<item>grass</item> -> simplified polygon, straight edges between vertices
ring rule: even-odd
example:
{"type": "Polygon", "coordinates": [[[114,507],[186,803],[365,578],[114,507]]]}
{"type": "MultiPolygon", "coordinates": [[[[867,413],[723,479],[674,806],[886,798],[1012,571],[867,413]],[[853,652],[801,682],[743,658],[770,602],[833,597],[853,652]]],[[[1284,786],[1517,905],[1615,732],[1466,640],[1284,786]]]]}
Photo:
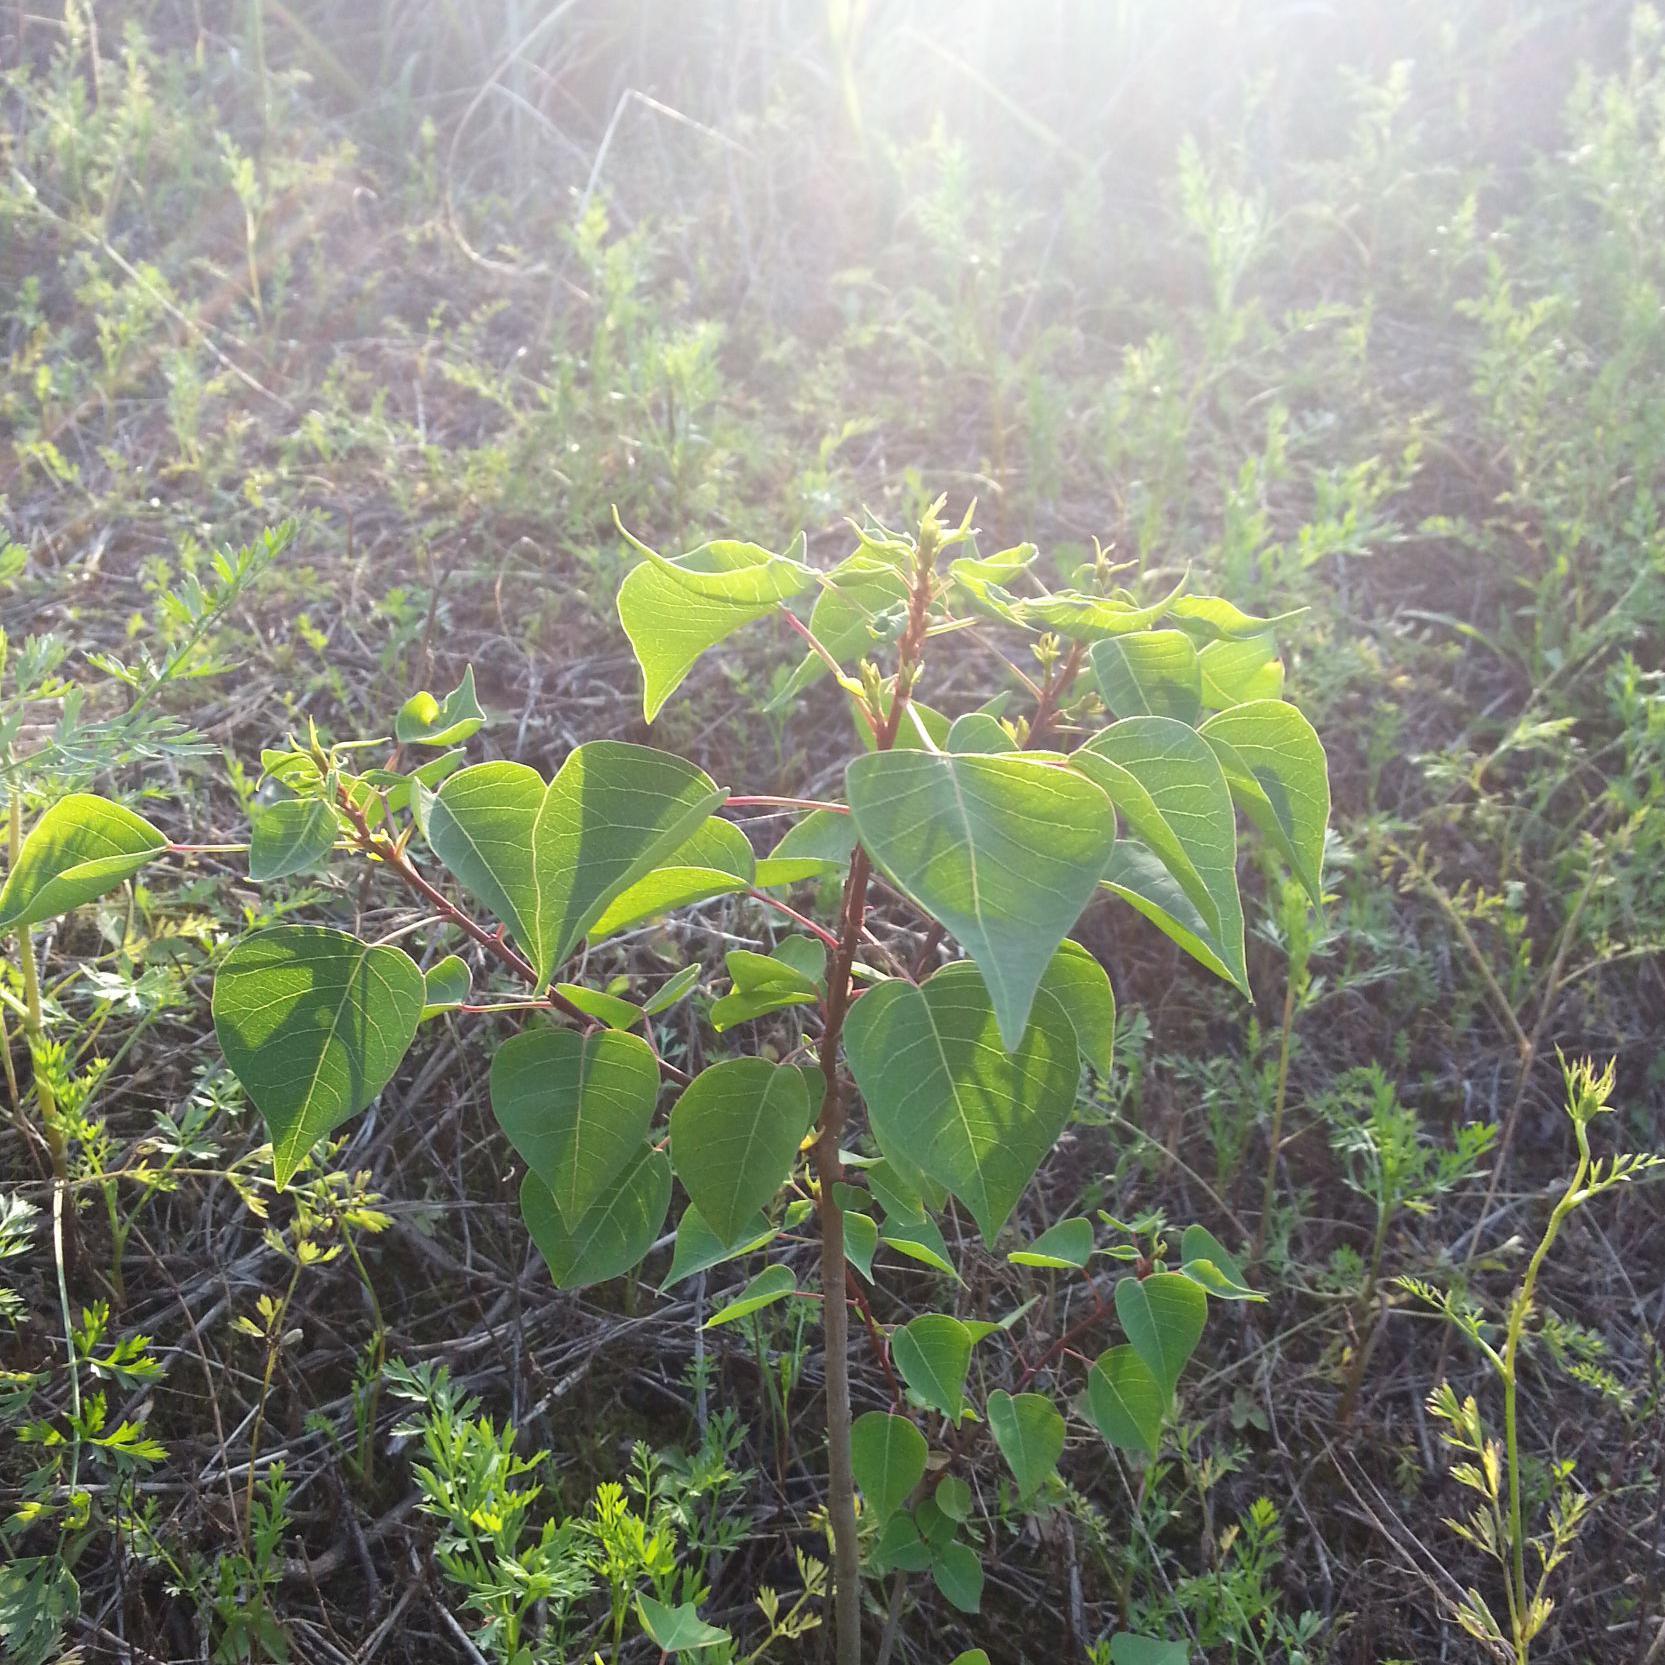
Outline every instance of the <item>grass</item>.
{"type": "MultiPolygon", "coordinates": [[[[1285,637],[1292,685],[1329,745],[1338,809],[1326,917],[1310,925],[1252,882],[1250,1013],[1128,917],[1086,927],[1114,975],[1125,1028],[1118,1092],[1053,1160],[1028,1202],[1036,1229],[1081,1203],[1209,1219],[1234,1247],[1257,1242],[1269,1294],[1188,1392],[1178,1441],[1136,1494],[1099,1453],[1071,1452],[1056,1543],[990,1523],[1002,1553],[979,1631],[927,1594],[898,1617],[897,1658],[1081,1653],[1123,1618],[1194,1638],[1211,1660],[1436,1658],[1485,1562],[1441,1536],[1458,1501],[1424,1405],[1435,1381],[1485,1398],[1488,1376],[1400,1297],[1401,1275],[1507,1299],[1568,1168],[1556,1050],[1615,1059],[1627,1144],[1658,1141],[1665,925],[1665,383],[1665,30],[1646,6],[1180,5],[571,5],[132,2],[0,16],[0,518],[19,548],[0,606],[12,644],[53,629],[100,706],[90,656],[178,646],[195,627],[177,597],[214,548],[293,517],[295,540],[202,643],[204,677],[163,696],[223,753],[135,757],[103,785],[155,793],[175,837],[239,839],[261,747],[311,720],[333,736],[379,731],[413,688],[449,688],[472,662],[500,750],[548,767],[580,736],[644,737],[628,653],[607,609],[625,560],[611,514],[667,550],[726,533],[837,557],[858,505],[898,523],[940,491],[977,502],[985,549],[1032,537],[1069,567],[1101,539],[1149,573],[1192,572],[1255,611],[1306,608],[1285,637]],[[1406,1149],[1456,1150],[1470,1123],[1499,1130],[1475,1171],[1389,1217],[1358,1179],[1363,1119],[1334,1139],[1337,1093],[1374,1066],[1406,1149]]],[[[95,1057],[112,1059],[69,1160],[102,1204],[71,1222],[61,1302],[49,1198],[20,1134],[1,1134],[8,1191],[44,1210],[19,1237],[1,1380],[43,1425],[72,1414],[60,1310],[114,1298],[110,1336],[148,1335],[163,1370],[103,1389],[168,1455],[144,1463],[109,1452],[74,1541],[79,1643],[92,1658],[252,1657],[466,1659],[474,1644],[365,1360],[438,1362],[543,1464],[549,1502],[576,1517],[634,1441],[699,1449],[715,1395],[747,1421],[745,1535],[711,1560],[717,1606],[737,1612],[813,1538],[774,1446],[770,1394],[806,1401],[820,1368],[784,1330],[742,1348],[699,1339],[700,1294],[552,1297],[515,1221],[507,1155],[476,1118],[479,1059],[457,1035],[402,1077],[340,1155],[352,1192],[263,1218],[254,1126],[205,1046],[208,967],[241,920],[320,902],[352,923],[357,893],[246,886],[235,858],[208,856],[45,939],[39,977],[73,1101],[95,1057]],[[256,1309],[318,1241],[281,1325],[256,1309]]],[[[1540,1499],[1569,1459],[1596,1504],[1565,1568],[1543,1657],[1650,1661],[1661,1631],[1660,1191],[1640,1184],[1566,1227],[1525,1340],[1519,1442],[1540,1499]],[[1548,1337],[1580,1325],[1569,1375],[1548,1337]]],[[[790,725],[760,711],[794,654],[787,641],[716,656],[654,735],[757,791],[814,792],[837,697],[790,725]]],[[[40,1451],[5,1434],[0,1465],[7,1514],[28,1505],[40,1451]]],[[[895,1280],[893,1320],[945,1296],[924,1271],[895,1280]]],[[[989,1260],[977,1275],[1018,1305],[1043,1276],[989,1260]]],[[[609,969],[640,978],[664,968],[649,933],[609,969]]],[[[47,1555],[47,1529],[23,1523],[18,1554],[47,1555]]]]}

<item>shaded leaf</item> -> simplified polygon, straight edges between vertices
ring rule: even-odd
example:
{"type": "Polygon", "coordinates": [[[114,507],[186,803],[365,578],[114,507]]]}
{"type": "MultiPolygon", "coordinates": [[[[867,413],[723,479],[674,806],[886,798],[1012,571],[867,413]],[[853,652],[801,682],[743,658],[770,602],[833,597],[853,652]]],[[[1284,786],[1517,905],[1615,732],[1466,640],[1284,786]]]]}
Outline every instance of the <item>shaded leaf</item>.
{"type": "Polygon", "coordinates": [[[251,815],[251,838],[248,875],[253,882],[265,882],[312,870],[325,860],[333,849],[339,831],[335,815],[329,804],[318,798],[281,800],[255,809],[251,815]]]}
{"type": "Polygon", "coordinates": [[[284,925],[257,932],[236,943],[216,974],[211,1007],[215,1030],[228,1064],[264,1118],[272,1136],[274,1177],[285,1186],[317,1141],[367,1106],[387,1084],[411,1044],[425,1004],[425,982],[414,962],[399,948],[369,945],[345,933],[321,927],[284,925]]]}
{"type": "Polygon", "coordinates": [[[571,1229],[636,1158],[651,1124],[659,1087],[658,1064],[650,1047],[638,1036],[607,1030],[587,1032],[539,1026],[514,1035],[499,1047],[491,1063],[489,1086],[493,1112],[512,1145],[550,1193],[563,1221],[571,1229]]]}
{"type": "Polygon", "coordinates": [[[1037,987],[1056,950],[1089,901],[1114,847],[1114,817],[1104,793],[1084,775],[1017,755],[1000,757],[896,751],[859,757],[847,767],[847,791],[859,838],[884,874],[918,906],[952,933],[983,972],[1004,1041],[1011,1049],[1019,1045],[1037,987]]]}
{"type": "Polygon", "coordinates": [[[851,1457],[855,1479],[874,1517],[883,1522],[901,1507],[924,1476],[928,1453],[926,1440],[910,1418],[873,1411],[856,1418],[851,1433],[851,1457]]]}
{"type": "Polygon", "coordinates": [[[536,1174],[528,1171],[521,1188],[521,1209],[534,1241],[549,1267],[558,1289],[575,1289],[616,1278],[636,1266],[654,1244],[668,1211],[671,1188],[670,1164],[662,1153],[644,1145],[624,1172],[570,1230],[564,1225],[550,1192],[536,1174]]]}
{"type": "Polygon", "coordinates": [[[1014,1396],[997,1389],[988,1399],[986,1410],[991,1433],[1015,1478],[1020,1499],[1026,1502],[1053,1473],[1064,1446],[1066,1432],[1064,1418],[1046,1396],[1029,1392],[1014,1396]]]}
{"type": "Polygon", "coordinates": [[[1074,1030],[1059,1003],[1044,991],[1036,994],[1031,1022],[1014,1050],[1005,1050],[985,988],[975,968],[962,962],[942,969],[920,987],[897,979],[881,983],[857,1000],[845,1025],[845,1050],[882,1151],[915,1167],[958,1197],[972,1212],[986,1241],[993,1241],[1039,1164],[1068,1123],[1079,1079],[1079,1057],[1074,1030]]]}
{"type": "Polygon", "coordinates": [[[720,1239],[733,1242],[745,1231],[752,1217],[774,1197],[790,1172],[809,1123],[810,1105],[803,1072],[791,1066],[777,1066],[758,1056],[724,1061],[706,1068],[683,1092],[670,1115],[671,1149],[677,1173],[695,1206],[720,1239]]]}

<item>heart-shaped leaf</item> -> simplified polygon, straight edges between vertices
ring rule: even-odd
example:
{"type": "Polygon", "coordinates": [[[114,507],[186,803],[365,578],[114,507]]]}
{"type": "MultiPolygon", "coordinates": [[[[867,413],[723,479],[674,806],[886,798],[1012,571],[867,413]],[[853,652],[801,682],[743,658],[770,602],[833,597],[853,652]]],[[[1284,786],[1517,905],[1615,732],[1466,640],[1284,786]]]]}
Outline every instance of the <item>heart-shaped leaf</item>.
{"type": "Polygon", "coordinates": [[[1028,1028],[1010,1051],[1001,1038],[987,992],[975,968],[962,962],[942,969],[921,987],[897,979],[879,984],[855,1002],[846,1024],[844,1045],[881,1149],[944,1186],[968,1206],[987,1242],[993,1240],[1040,1163],[1064,1129],[1074,1105],[1080,1065],[1075,1032],[1059,1003],[1043,990],[1036,995],[1028,1028]]]}
{"type": "Polygon", "coordinates": [[[991,1432],[1018,1485],[1019,1499],[1026,1502],[1053,1472],[1064,1447],[1066,1430],[1064,1419],[1050,1400],[1039,1394],[1025,1393],[1014,1396],[998,1389],[989,1396],[986,1409],[991,1432]]]}
{"type": "Polygon", "coordinates": [[[759,1056],[722,1061],[705,1069],[683,1092],[670,1115],[671,1147],[676,1173],[701,1215],[723,1242],[734,1242],[785,1182],[810,1121],[809,1097],[803,1073],[793,1066],[777,1066],[759,1056]]]}
{"type": "Polygon", "coordinates": [[[521,1188],[521,1209],[532,1236],[559,1288],[568,1291],[616,1278],[636,1266],[654,1244],[668,1211],[671,1189],[671,1166],[662,1153],[645,1144],[622,1174],[569,1231],[556,1208],[553,1196],[535,1173],[527,1172],[521,1188]]]}
{"type": "Polygon", "coordinates": [[[1020,756],[957,755],[910,750],[868,754],[853,761],[847,769],[847,793],[859,836],[878,866],[913,902],[953,934],[983,971],[1006,1046],[1015,1048],[1022,1037],[1035,990],[1061,942],[1089,902],[1114,846],[1114,816],[1104,792],[1082,774],[1020,756]]]}
{"type": "Polygon", "coordinates": [[[729,1643],[733,1640],[727,1630],[711,1625],[699,1618],[695,1603],[688,1602],[672,1607],[644,1594],[637,1594],[637,1613],[644,1630],[664,1654],[694,1651],[729,1643]]]}
{"type": "Polygon", "coordinates": [[[1058,1222],[1025,1248],[1008,1254],[1008,1259],[1015,1264],[1054,1269],[1083,1268],[1092,1255],[1094,1235],[1091,1221],[1083,1217],[1076,1217],[1058,1222]]]}
{"type": "Polygon", "coordinates": [[[444,782],[429,811],[428,839],[435,852],[466,889],[508,925],[542,985],[616,897],[675,850],[726,795],[702,771],[666,753],[622,742],[598,741],[575,748],[547,786],[535,770],[518,763],[494,762],[465,769],[444,782]]]}
{"type": "Polygon", "coordinates": [[[854,1477],[874,1518],[883,1522],[904,1504],[926,1472],[928,1448],[924,1437],[910,1418],[873,1411],[856,1419],[851,1432],[851,1452],[854,1477]]]}
{"type": "Polygon", "coordinates": [[[1261,699],[1280,700],[1284,690],[1285,669],[1272,636],[1263,635],[1234,640],[1221,640],[1205,644],[1198,655],[1203,701],[1211,709],[1218,710],[1261,699]]]}
{"type": "Polygon", "coordinates": [[[1103,1080],[1109,1077],[1113,1062],[1116,1010],[1110,979],[1102,964],[1082,945],[1068,939],[1060,945],[1039,986],[1059,1003],[1074,1030],[1082,1059],[1090,1064],[1103,1080]]]}
{"type": "Polygon", "coordinates": [[[167,837],[147,820],[123,806],[92,794],[78,793],[66,796],[46,810],[31,828],[0,891],[0,929],[25,928],[59,916],[112,890],[168,847],[167,837]]]}
{"type": "Polygon", "coordinates": [[[649,557],[626,576],[617,597],[619,617],[644,674],[644,717],[651,722],[703,653],[739,628],[774,611],[781,601],[803,591],[814,579],[813,572],[798,561],[774,555],[754,545],[725,541],[709,544],[672,562],[637,542],[635,546],[649,557]]]}
{"type": "Polygon", "coordinates": [[[746,835],[732,822],[711,815],[661,864],[619,893],[592,926],[589,934],[598,941],[668,912],[719,896],[743,891],[755,882],[756,860],[746,835]]]}
{"type": "Polygon", "coordinates": [[[1171,1397],[1183,1367],[1197,1345],[1206,1322],[1208,1300],[1200,1286],[1178,1272],[1158,1272],[1142,1279],[1131,1275],[1118,1281],[1115,1291],[1116,1311],[1130,1342],[1166,1394],[1171,1397]]]}
{"type": "Polygon", "coordinates": [[[749,1224],[737,1243],[725,1245],[702,1218],[697,1208],[690,1204],[684,1211],[677,1228],[671,1265],[660,1288],[667,1290],[698,1273],[767,1245],[777,1234],[760,1212],[749,1224]]]}
{"type": "Polygon", "coordinates": [[[939,1590],[950,1603],[962,1612],[975,1613],[979,1612],[984,1584],[984,1572],[981,1560],[972,1546],[958,1540],[946,1544],[934,1555],[931,1565],[933,1579],[939,1590]]]}
{"type": "Polygon", "coordinates": [[[1087,1415],[1104,1438],[1115,1447],[1154,1456],[1160,1439],[1163,1417],[1170,1397],[1134,1348],[1124,1344],[1108,1349],[1095,1363],[1088,1379],[1087,1415]]]}
{"type": "Polygon", "coordinates": [[[905,1383],[920,1399],[952,1421],[958,1421],[965,1408],[964,1389],[973,1343],[971,1334],[964,1323],[947,1314],[924,1314],[895,1331],[891,1338],[892,1358],[905,1383]]]}
{"type": "Polygon", "coordinates": [[[550,1192],[563,1221],[572,1229],[638,1154],[652,1119],[659,1083],[658,1064],[650,1047],[640,1037],[608,1029],[585,1033],[548,1027],[529,1029],[509,1038],[493,1056],[489,1081],[492,1109],[511,1144],[550,1192]]]}
{"type": "Polygon", "coordinates": [[[281,800],[257,809],[252,813],[249,876],[254,882],[265,882],[307,871],[319,865],[331,852],[338,834],[336,816],[328,803],[319,798],[281,800]]]}
{"type": "Polygon", "coordinates": [[[278,926],[246,936],[231,950],[216,975],[212,999],[212,1020],[226,1060],[265,1120],[272,1136],[274,1176],[284,1186],[319,1139],[370,1103],[388,1082],[411,1044],[425,1005],[424,976],[407,954],[395,947],[369,945],[343,932],[314,926],[278,926]]]}
{"type": "Polygon", "coordinates": [[[467,963],[458,955],[446,955],[424,974],[424,1004],[421,1021],[426,1022],[466,1000],[471,988],[472,976],[467,963]]]}

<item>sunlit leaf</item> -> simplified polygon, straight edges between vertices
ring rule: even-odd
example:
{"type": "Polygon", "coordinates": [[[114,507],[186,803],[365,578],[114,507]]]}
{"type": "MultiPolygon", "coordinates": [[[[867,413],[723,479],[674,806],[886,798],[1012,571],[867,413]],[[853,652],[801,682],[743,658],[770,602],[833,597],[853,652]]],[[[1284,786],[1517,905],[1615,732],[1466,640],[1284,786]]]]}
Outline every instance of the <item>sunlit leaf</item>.
{"type": "Polygon", "coordinates": [[[669,754],[622,742],[598,741],[575,748],[548,786],[534,769],[512,762],[487,763],[463,770],[443,783],[429,814],[429,843],[463,886],[508,925],[542,984],[615,898],[677,850],[725,795],[702,771],[669,754]]]}
{"type": "Polygon", "coordinates": [[[0,929],[28,927],[59,916],[116,888],[167,848],[167,837],[143,817],[121,805],[91,794],[77,793],[62,798],[45,811],[30,830],[0,892],[0,929]]]}

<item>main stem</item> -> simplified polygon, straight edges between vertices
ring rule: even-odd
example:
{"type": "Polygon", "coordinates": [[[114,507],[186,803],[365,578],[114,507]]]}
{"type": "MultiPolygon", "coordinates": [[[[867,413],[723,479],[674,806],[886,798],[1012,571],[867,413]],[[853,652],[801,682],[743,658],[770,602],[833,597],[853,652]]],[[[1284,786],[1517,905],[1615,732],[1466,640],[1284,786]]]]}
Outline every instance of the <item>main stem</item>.
{"type": "MultiPolygon", "coordinates": [[[[827,1004],[819,1057],[824,1086],[814,1158],[818,1189],[829,1456],[829,1517],[834,1549],[835,1645],[837,1665],[860,1665],[862,1655],[859,1546],[852,1455],[852,1414],[849,1371],[848,1269],[842,1212],[835,1191],[843,1176],[840,1151],[847,1110],[838,1057],[842,1031],[851,1004],[853,967],[862,938],[871,866],[866,850],[857,844],[844,889],[836,950],[829,968],[827,1004]]],[[[911,692],[925,640],[938,538],[935,521],[928,519],[921,527],[911,585],[908,623],[899,645],[897,677],[888,712],[870,711],[877,750],[892,748],[911,692]]]]}

